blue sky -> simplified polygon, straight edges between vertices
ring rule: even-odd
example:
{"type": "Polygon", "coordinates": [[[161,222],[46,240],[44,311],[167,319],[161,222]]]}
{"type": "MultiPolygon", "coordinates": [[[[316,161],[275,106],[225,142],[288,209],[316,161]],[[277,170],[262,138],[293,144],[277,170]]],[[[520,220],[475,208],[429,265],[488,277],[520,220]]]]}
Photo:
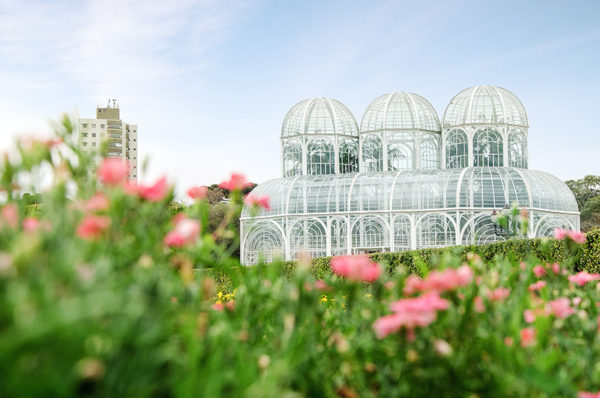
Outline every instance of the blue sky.
{"type": "Polygon", "coordinates": [[[441,117],[450,98],[466,87],[483,84],[503,86],[520,97],[529,115],[530,168],[548,171],[565,180],[600,172],[600,1],[489,1],[239,1],[142,1],[24,1],[0,0],[0,119],[2,123],[0,149],[6,149],[17,134],[48,132],[47,121],[65,112],[76,112],[82,117],[94,117],[96,105],[117,97],[124,121],[139,124],[139,157],[148,156],[151,164],[144,179],[166,174],[183,187],[218,182],[232,171],[242,171],[254,182],[280,177],[279,136],[282,119],[289,108],[302,99],[318,96],[336,98],[348,106],[359,122],[368,104],[381,94],[394,91],[416,92],[429,100],[441,117]]]}

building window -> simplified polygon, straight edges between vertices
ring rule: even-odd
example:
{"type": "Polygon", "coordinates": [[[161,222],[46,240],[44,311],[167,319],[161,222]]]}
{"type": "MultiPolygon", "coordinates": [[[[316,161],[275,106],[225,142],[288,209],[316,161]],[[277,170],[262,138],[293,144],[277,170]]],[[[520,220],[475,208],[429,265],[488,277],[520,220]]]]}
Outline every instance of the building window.
{"type": "Polygon", "coordinates": [[[92,142],[92,146],[96,146],[96,142],[92,142]]]}
{"type": "Polygon", "coordinates": [[[387,151],[388,153],[388,170],[392,171],[414,169],[416,160],[415,151],[415,143],[412,134],[403,132],[392,134],[388,139],[387,151]]]}
{"type": "Polygon", "coordinates": [[[96,137],[96,133],[92,133],[92,137],[96,137]]]}
{"type": "Polygon", "coordinates": [[[88,133],[82,133],[81,136],[83,137],[87,137],[88,135],[88,133]]]}
{"type": "Polygon", "coordinates": [[[105,128],[105,124],[101,124],[101,128],[105,128]]]}
{"type": "Polygon", "coordinates": [[[340,173],[349,173],[358,171],[358,147],[357,143],[353,140],[348,139],[340,144],[339,153],[339,168],[340,173]]]}
{"type": "Polygon", "coordinates": [[[83,146],[87,146],[87,142],[83,142],[82,145],[83,146]]]}
{"type": "Polygon", "coordinates": [[[96,124],[92,124],[92,128],[96,128],[96,124]]]}
{"type": "Polygon", "coordinates": [[[364,141],[362,149],[362,156],[363,160],[364,170],[368,172],[375,172],[383,170],[382,142],[380,138],[376,136],[368,136],[364,141]]]}
{"type": "Polygon", "coordinates": [[[446,139],[446,168],[464,168],[468,167],[468,141],[467,136],[463,130],[453,130],[448,135],[446,139]]]}
{"type": "Polygon", "coordinates": [[[83,128],[87,128],[87,124],[85,123],[83,123],[82,126],[83,128]]]}
{"type": "Polygon", "coordinates": [[[334,164],[335,154],[333,145],[328,141],[321,139],[317,139],[308,144],[308,162],[307,167],[309,175],[319,175],[334,174],[334,164]]]}
{"type": "Polygon", "coordinates": [[[526,138],[523,132],[519,130],[513,130],[509,135],[508,141],[509,153],[509,167],[527,168],[526,143],[526,138]]]}
{"type": "Polygon", "coordinates": [[[474,166],[479,167],[490,166],[494,167],[498,166],[503,167],[503,143],[501,135],[496,130],[489,128],[478,131],[475,135],[473,141],[473,154],[474,166]]]}
{"type": "Polygon", "coordinates": [[[294,176],[302,174],[302,148],[300,143],[295,142],[291,142],[284,145],[283,154],[283,158],[284,176],[287,177],[294,176]]]}

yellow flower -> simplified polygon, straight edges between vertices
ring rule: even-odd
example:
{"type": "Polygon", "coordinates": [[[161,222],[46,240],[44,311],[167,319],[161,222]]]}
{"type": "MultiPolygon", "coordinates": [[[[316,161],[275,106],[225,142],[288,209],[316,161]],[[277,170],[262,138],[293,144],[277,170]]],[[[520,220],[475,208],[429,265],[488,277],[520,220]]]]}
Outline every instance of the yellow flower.
{"type": "Polygon", "coordinates": [[[327,302],[328,300],[326,295],[322,295],[320,301],[323,302],[327,302]]]}
{"type": "Polygon", "coordinates": [[[220,290],[217,294],[217,296],[219,299],[222,298],[223,294],[220,290]]]}

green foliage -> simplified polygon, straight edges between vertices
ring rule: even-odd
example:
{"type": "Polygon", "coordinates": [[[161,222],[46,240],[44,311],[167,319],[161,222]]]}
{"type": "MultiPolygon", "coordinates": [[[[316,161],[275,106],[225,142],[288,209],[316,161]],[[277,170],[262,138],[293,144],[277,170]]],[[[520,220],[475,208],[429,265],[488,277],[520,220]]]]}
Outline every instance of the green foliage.
{"type": "Polygon", "coordinates": [[[600,176],[589,175],[579,180],[570,180],[565,182],[573,192],[575,196],[581,215],[581,227],[583,231],[588,231],[600,227],[600,176]]]}
{"type": "MultiPolygon", "coordinates": [[[[571,256],[577,257],[577,261],[570,261],[573,271],[600,272],[600,228],[588,233],[586,243],[576,247],[577,251],[573,253],[569,252],[568,246],[552,238],[520,239],[512,239],[505,241],[482,245],[473,245],[455,246],[443,248],[432,248],[390,253],[376,253],[368,255],[372,260],[385,266],[386,271],[390,274],[401,273],[415,274],[420,276],[424,275],[421,263],[430,266],[439,262],[440,258],[450,255],[465,262],[474,254],[480,257],[485,264],[493,265],[500,261],[522,262],[534,258],[543,263],[563,262],[568,258],[572,260],[571,256]]],[[[330,261],[332,257],[313,258],[311,265],[311,272],[316,277],[322,279],[331,273],[330,261]]],[[[286,275],[291,278],[294,274],[298,262],[288,261],[286,265],[286,275]]]]}
{"type": "Polygon", "coordinates": [[[19,146],[19,160],[3,159],[0,181],[7,198],[0,205],[0,397],[64,396],[303,397],[367,397],[494,396],[529,397],[574,396],[580,390],[597,391],[600,387],[598,323],[600,292],[592,282],[582,287],[569,282],[568,275],[546,268],[545,287],[537,293],[528,290],[537,279],[531,269],[537,264],[562,260],[562,268],[573,267],[581,249],[580,266],[597,267],[599,232],[593,231],[584,246],[550,240],[512,240],[496,244],[371,255],[389,271],[369,285],[350,281],[330,273],[329,258],[314,259],[313,264],[280,263],[242,268],[234,254],[237,246],[236,223],[242,207],[242,191],[229,192],[229,202],[215,207],[203,199],[185,207],[173,203],[172,191],[151,199],[133,193],[121,184],[103,185],[89,176],[90,160],[75,147],[71,120],[65,117],[57,129],[64,142],[59,148],[42,142],[19,146]],[[435,270],[448,270],[464,264],[477,280],[438,292],[446,307],[411,331],[403,328],[382,339],[376,336],[373,323],[391,314],[390,304],[404,299],[409,272],[436,277],[435,270]],[[44,190],[39,206],[23,200],[22,189],[37,193],[39,168],[53,169],[52,186],[44,190]],[[564,297],[576,313],[561,317],[544,310],[550,301],[564,297]],[[82,233],[83,221],[95,217],[104,222],[95,235],[82,233]],[[165,237],[173,233],[188,234],[200,223],[203,232],[169,245],[165,237]],[[528,346],[520,335],[525,328],[534,328],[536,337],[528,346]],[[524,310],[541,312],[532,324],[524,321],[524,310]],[[509,295],[501,301],[490,294],[502,287],[509,295]],[[98,192],[106,198],[106,206],[90,200],[98,192]],[[40,222],[23,228],[24,218],[33,216],[40,222]],[[17,176],[31,177],[28,187],[16,183],[17,176]],[[184,217],[188,223],[181,231],[173,224],[184,217]]]}
{"type": "MultiPolygon", "coordinates": [[[[530,258],[536,258],[545,263],[562,262],[565,256],[565,247],[561,242],[548,238],[541,239],[515,239],[483,245],[475,245],[455,246],[443,248],[432,248],[415,250],[411,251],[376,253],[368,255],[372,260],[385,266],[386,271],[391,274],[398,273],[410,273],[424,276],[421,263],[430,266],[439,262],[440,258],[451,255],[465,262],[472,254],[476,254],[487,264],[494,264],[498,261],[508,260],[514,262],[526,261],[530,258]]],[[[318,278],[322,278],[331,273],[330,262],[332,256],[312,259],[311,272],[318,278]]],[[[286,264],[286,275],[292,276],[297,263],[289,260],[286,264]]],[[[587,247],[588,243],[582,246],[587,247]]]]}
{"type": "Polygon", "coordinates": [[[596,229],[587,233],[586,241],[584,245],[582,245],[583,253],[580,262],[580,268],[588,271],[589,272],[600,273],[600,229],[596,229]]]}

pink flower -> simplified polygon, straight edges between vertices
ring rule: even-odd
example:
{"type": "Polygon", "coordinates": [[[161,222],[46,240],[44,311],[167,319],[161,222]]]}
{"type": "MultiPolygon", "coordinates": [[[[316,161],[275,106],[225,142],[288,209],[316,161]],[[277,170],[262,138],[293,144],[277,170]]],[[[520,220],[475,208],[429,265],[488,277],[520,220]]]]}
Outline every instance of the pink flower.
{"type": "Polygon", "coordinates": [[[89,199],[87,203],[85,205],[85,210],[93,212],[94,211],[99,211],[106,210],[109,206],[109,202],[107,198],[101,193],[97,193],[96,195],[89,199]]]}
{"type": "Polygon", "coordinates": [[[582,301],[581,297],[574,297],[572,300],[572,305],[574,306],[578,306],[581,302],[582,301]]]}
{"type": "Polygon", "coordinates": [[[586,239],[586,234],[580,231],[566,230],[560,228],[556,228],[555,231],[555,239],[559,240],[563,240],[566,237],[577,243],[584,243],[586,239]]]}
{"type": "Polygon", "coordinates": [[[535,267],[534,265],[533,271],[534,275],[539,278],[546,274],[547,273],[545,268],[541,265],[536,265],[535,267]]]}
{"type": "Polygon", "coordinates": [[[546,286],[546,282],[544,281],[537,281],[536,283],[532,284],[528,287],[528,290],[531,292],[540,290],[546,286]]]}
{"type": "Polygon", "coordinates": [[[553,263],[551,267],[554,274],[559,274],[560,272],[560,264],[556,263],[553,263]]]}
{"type": "Polygon", "coordinates": [[[532,323],[535,321],[536,317],[536,316],[532,310],[528,309],[524,311],[524,318],[527,323],[532,323]]]}
{"type": "Polygon", "coordinates": [[[449,305],[449,301],[440,297],[438,293],[434,292],[430,292],[418,297],[402,299],[391,303],[389,306],[391,310],[397,313],[410,312],[424,312],[442,310],[448,309],[449,305]]]}
{"type": "Polygon", "coordinates": [[[373,262],[365,255],[358,256],[340,256],[332,258],[331,265],[333,272],[350,280],[362,282],[372,282],[378,279],[381,274],[381,270],[378,264],[373,262]]]}
{"type": "Polygon", "coordinates": [[[580,231],[567,231],[567,236],[572,240],[577,243],[582,244],[586,241],[586,234],[580,231]]]}
{"type": "Polygon", "coordinates": [[[208,191],[208,187],[204,186],[196,186],[188,189],[187,194],[190,198],[195,199],[204,199],[206,196],[208,191]]]}
{"type": "Polygon", "coordinates": [[[437,319],[437,311],[442,310],[446,310],[449,306],[449,302],[439,297],[438,293],[432,292],[419,297],[409,298],[399,300],[390,304],[390,309],[394,311],[394,314],[381,317],[372,325],[379,339],[406,327],[408,337],[414,336],[414,328],[427,326],[437,319]]]}
{"type": "Polygon", "coordinates": [[[590,274],[585,271],[582,271],[574,275],[570,275],[568,278],[570,282],[577,284],[580,286],[584,286],[586,284],[591,281],[600,279],[600,274],[590,274]]]}
{"type": "Polygon", "coordinates": [[[405,283],[403,291],[405,295],[411,295],[417,292],[424,290],[424,282],[422,279],[415,275],[411,274],[405,279],[405,283]]]}
{"type": "Polygon", "coordinates": [[[522,329],[520,333],[521,341],[521,345],[522,347],[526,347],[531,346],[535,344],[536,330],[536,329],[532,327],[529,327],[522,329]]]}
{"type": "Polygon", "coordinates": [[[465,286],[471,283],[473,279],[473,271],[468,265],[464,265],[456,269],[449,268],[442,271],[433,271],[429,273],[425,279],[421,280],[415,276],[409,276],[406,280],[404,289],[404,293],[408,295],[418,291],[424,292],[431,291],[441,292],[449,290],[453,290],[459,287],[465,286]]]}
{"type": "Polygon", "coordinates": [[[327,285],[327,283],[321,279],[319,279],[315,281],[314,285],[316,289],[321,290],[331,290],[331,287],[327,285]]]}
{"type": "Polygon", "coordinates": [[[563,229],[559,228],[555,228],[554,235],[555,239],[558,240],[563,240],[567,235],[567,231],[563,229]]]}
{"type": "Polygon", "coordinates": [[[501,287],[491,291],[487,294],[488,298],[492,301],[503,301],[509,296],[510,290],[506,288],[501,287]]]}
{"type": "Polygon", "coordinates": [[[189,244],[193,244],[199,236],[200,230],[200,224],[198,220],[189,219],[184,216],[182,217],[177,217],[174,229],[166,235],[163,241],[165,245],[172,247],[180,247],[189,244]]]}
{"type": "Polygon", "coordinates": [[[0,212],[0,221],[1,221],[0,225],[6,225],[11,228],[15,228],[18,224],[19,218],[17,205],[10,203],[4,206],[0,212]]]}
{"type": "Polygon", "coordinates": [[[38,230],[40,226],[40,221],[37,219],[32,217],[28,217],[23,220],[23,229],[27,232],[34,232],[38,230]]]}
{"type": "Polygon", "coordinates": [[[581,391],[579,392],[578,393],[577,398],[600,398],[600,391],[594,393],[592,392],[581,391]]]}
{"type": "Polygon", "coordinates": [[[482,297],[478,296],[477,295],[474,299],[474,308],[475,312],[479,313],[483,313],[485,310],[485,306],[482,297]]]}
{"type": "Polygon", "coordinates": [[[165,177],[161,177],[153,184],[148,186],[144,185],[139,185],[138,188],[139,195],[143,198],[151,202],[157,202],[162,200],[169,192],[169,187],[167,181],[165,177]]]}
{"type": "Polygon", "coordinates": [[[567,297],[563,297],[549,302],[548,305],[549,309],[548,312],[553,314],[557,317],[563,319],[575,313],[575,309],[570,306],[570,301],[567,297]]]}
{"type": "Polygon", "coordinates": [[[113,186],[123,184],[127,181],[129,173],[129,167],[128,163],[120,159],[116,158],[104,158],[97,171],[100,181],[104,184],[113,186]]]}
{"type": "Polygon", "coordinates": [[[269,200],[269,196],[264,196],[258,197],[250,194],[245,197],[245,203],[250,206],[257,206],[262,208],[266,210],[270,210],[269,200]]]}
{"type": "Polygon", "coordinates": [[[381,339],[385,337],[390,334],[394,333],[400,330],[403,325],[402,323],[402,319],[395,314],[390,314],[379,318],[373,323],[373,328],[378,338],[381,339]]]}
{"type": "Polygon", "coordinates": [[[110,225],[111,221],[109,217],[103,216],[88,215],[82,220],[77,228],[76,234],[81,238],[91,240],[101,237],[103,233],[110,225]]]}
{"type": "Polygon", "coordinates": [[[242,190],[252,184],[248,182],[243,174],[236,173],[232,173],[229,180],[219,184],[219,188],[225,189],[231,191],[242,190]]]}
{"type": "Polygon", "coordinates": [[[505,345],[509,347],[511,347],[513,345],[514,341],[512,337],[505,337],[504,342],[505,345]]]}

